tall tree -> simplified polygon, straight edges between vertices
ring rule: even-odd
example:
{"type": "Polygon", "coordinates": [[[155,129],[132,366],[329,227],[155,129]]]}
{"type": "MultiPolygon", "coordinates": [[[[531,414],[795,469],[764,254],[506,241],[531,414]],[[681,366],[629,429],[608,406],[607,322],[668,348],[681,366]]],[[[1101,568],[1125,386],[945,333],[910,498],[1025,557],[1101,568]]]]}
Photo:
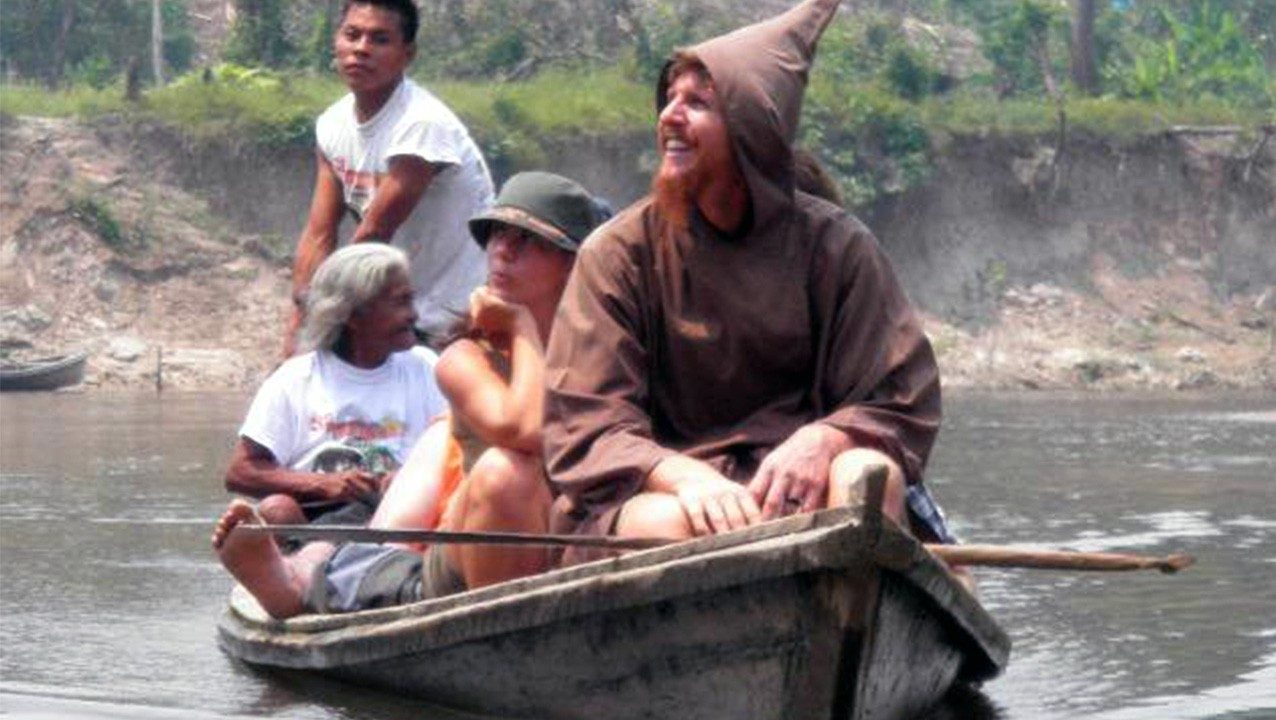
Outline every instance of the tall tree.
{"type": "Polygon", "coordinates": [[[151,57],[155,86],[162,86],[164,82],[163,69],[164,59],[163,47],[164,41],[162,10],[162,0],[152,0],[151,5],[151,57]]]}
{"type": "Polygon", "coordinates": [[[62,0],[60,19],[57,33],[55,37],[52,62],[48,70],[46,81],[51,88],[59,85],[64,75],[66,66],[71,34],[76,18],[76,0],[62,0]]]}
{"type": "Polygon", "coordinates": [[[285,0],[234,0],[234,17],[226,55],[228,60],[247,65],[263,65],[271,67],[281,67],[290,58],[293,52],[287,36],[285,24],[285,0]]]}
{"type": "Polygon", "coordinates": [[[1071,76],[1074,84],[1083,92],[1090,95],[1096,94],[1098,89],[1098,80],[1096,66],[1094,34],[1094,26],[1099,0],[1072,0],[1072,19],[1070,53],[1071,57],[1071,76]]]}

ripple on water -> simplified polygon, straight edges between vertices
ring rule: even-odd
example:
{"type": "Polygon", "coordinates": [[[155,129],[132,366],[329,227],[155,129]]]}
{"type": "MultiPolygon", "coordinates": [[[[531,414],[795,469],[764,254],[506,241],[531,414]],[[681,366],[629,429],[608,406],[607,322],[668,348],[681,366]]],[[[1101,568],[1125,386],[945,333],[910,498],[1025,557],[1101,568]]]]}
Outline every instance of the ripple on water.
{"type": "MultiPolygon", "coordinates": [[[[1259,712],[1272,711],[1267,717],[1276,716],[1276,651],[1259,659],[1257,668],[1240,675],[1235,683],[1176,695],[1163,695],[1140,700],[1134,705],[1092,715],[1097,720],[1161,720],[1168,718],[1187,720],[1221,717],[1240,717],[1259,712]]],[[[1252,715],[1259,718],[1265,715],[1252,715]]]]}
{"type": "Polygon", "coordinates": [[[1135,514],[1123,516],[1121,520],[1149,525],[1150,529],[1141,532],[1111,533],[1099,530],[1087,530],[1080,532],[1075,539],[1054,543],[1045,543],[1042,547],[1057,546],[1067,546],[1080,551],[1091,552],[1111,551],[1116,549],[1158,546],[1167,542],[1179,542],[1188,538],[1208,538],[1224,536],[1225,532],[1210,519],[1210,513],[1206,511],[1167,511],[1148,514],[1135,514]]]}
{"type": "Polygon", "coordinates": [[[1255,411],[1215,413],[1205,413],[1193,416],[1200,419],[1216,422],[1224,422],[1270,424],[1276,424],[1276,409],[1255,411]]]}
{"type": "Polygon", "coordinates": [[[0,685],[0,715],[11,716],[18,720],[250,720],[250,716],[230,715],[197,711],[186,708],[171,708],[115,703],[69,692],[64,688],[44,688],[37,686],[9,685],[0,685]]]}
{"type": "Polygon", "coordinates": [[[1221,525],[1245,528],[1267,530],[1276,529],[1276,519],[1259,518],[1249,515],[1243,515],[1233,519],[1224,521],[1221,525]]]}

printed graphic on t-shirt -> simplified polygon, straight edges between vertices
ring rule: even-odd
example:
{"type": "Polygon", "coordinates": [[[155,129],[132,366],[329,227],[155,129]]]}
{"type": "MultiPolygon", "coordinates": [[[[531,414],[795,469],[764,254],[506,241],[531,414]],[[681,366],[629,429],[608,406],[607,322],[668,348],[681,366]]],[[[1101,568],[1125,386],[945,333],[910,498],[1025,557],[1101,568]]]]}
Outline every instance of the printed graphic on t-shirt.
{"type": "Polygon", "coordinates": [[[347,204],[351,210],[361,220],[370,205],[379,181],[377,173],[369,171],[360,171],[349,166],[345,158],[338,157],[331,161],[334,170],[343,186],[347,204]]]}
{"type": "Polygon", "coordinates": [[[405,423],[396,418],[386,418],[377,423],[360,420],[338,420],[329,415],[320,415],[313,418],[311,424],[313,430],[321,431],[332,440],[323,444],[310,463],[313,472],[336,472],[357,468],[376,474],[384,474],[397,470],[400,464],[386,442],[402,438],[406,431],[405,423]]]}

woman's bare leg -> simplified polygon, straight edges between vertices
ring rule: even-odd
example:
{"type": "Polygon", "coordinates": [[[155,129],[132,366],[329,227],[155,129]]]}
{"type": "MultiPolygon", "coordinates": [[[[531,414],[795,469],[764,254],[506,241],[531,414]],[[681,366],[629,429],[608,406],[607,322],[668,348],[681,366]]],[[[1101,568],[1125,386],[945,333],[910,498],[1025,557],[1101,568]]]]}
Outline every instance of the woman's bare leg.
{"type": "MultiPolygon", "coordinates": [[[[455,493],[439,528],[452,531],[543,533],[547,532],[549,508],[552,498],[538,457],[501,448],[489,448],[479,459],[455,493]]],[[[449,563],[462,577],[470,589],[543,572],[549,568],[551,555],[545,548],[513,548],[506,546],[465,545],[448,545],[446,552],[449,563]]]]}
{"type": "Polygon", "coordinates": [[[433,422],[416,442],[404,463],[396,473],[368,525],[373,528],[412,529],[429,529],[440,512],[439,496],[446,464],[451,428],[450,423],[441,420],[433,422]]]}

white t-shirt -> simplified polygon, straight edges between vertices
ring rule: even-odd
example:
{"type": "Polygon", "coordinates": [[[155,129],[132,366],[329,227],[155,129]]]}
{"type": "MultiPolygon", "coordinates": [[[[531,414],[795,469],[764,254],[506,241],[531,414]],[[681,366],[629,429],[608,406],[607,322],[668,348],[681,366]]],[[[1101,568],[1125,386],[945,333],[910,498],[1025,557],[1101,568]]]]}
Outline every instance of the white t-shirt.
{"type": "Polygon", "coordinates": [[[373,472],[387,472],[398,468],[431,420],[449,407],[435,380],[434,371],[437,355],[421,346],[392,354],[380,367],[364,370],[346,363],[329,351],[314,351],[291,358],[270,375],[257,392],[239,434],[267,448],[280,465],[299,470],[337,471],[353,464],[373,472]],[[325,454],[331,463],[335,453],[340,466],[322,465],[325,454]],[[346,462],[352,455],[356,462],[346,462]]]}
{"type": "Polygon", "coordinates": [[[420,328],[437,333],[452,325],[457,315],[467,312],[469,292],[486,279],[485,256],[468,232],[467,220],[488,208],[493,200],[493,183],[479,149],[460,120],[440,100],[406,77],[376,116],[361,124],[357,123],[353,94],[349,94],[325,110],[316,123],[317,146],[342,183],[346,206],[360,219],[387,173],[389,159],[396,156],[417,156],[436,166],[436,174],[415,208],[395,234],[392,243],[406,252],[409,258],[420,328]]]}

